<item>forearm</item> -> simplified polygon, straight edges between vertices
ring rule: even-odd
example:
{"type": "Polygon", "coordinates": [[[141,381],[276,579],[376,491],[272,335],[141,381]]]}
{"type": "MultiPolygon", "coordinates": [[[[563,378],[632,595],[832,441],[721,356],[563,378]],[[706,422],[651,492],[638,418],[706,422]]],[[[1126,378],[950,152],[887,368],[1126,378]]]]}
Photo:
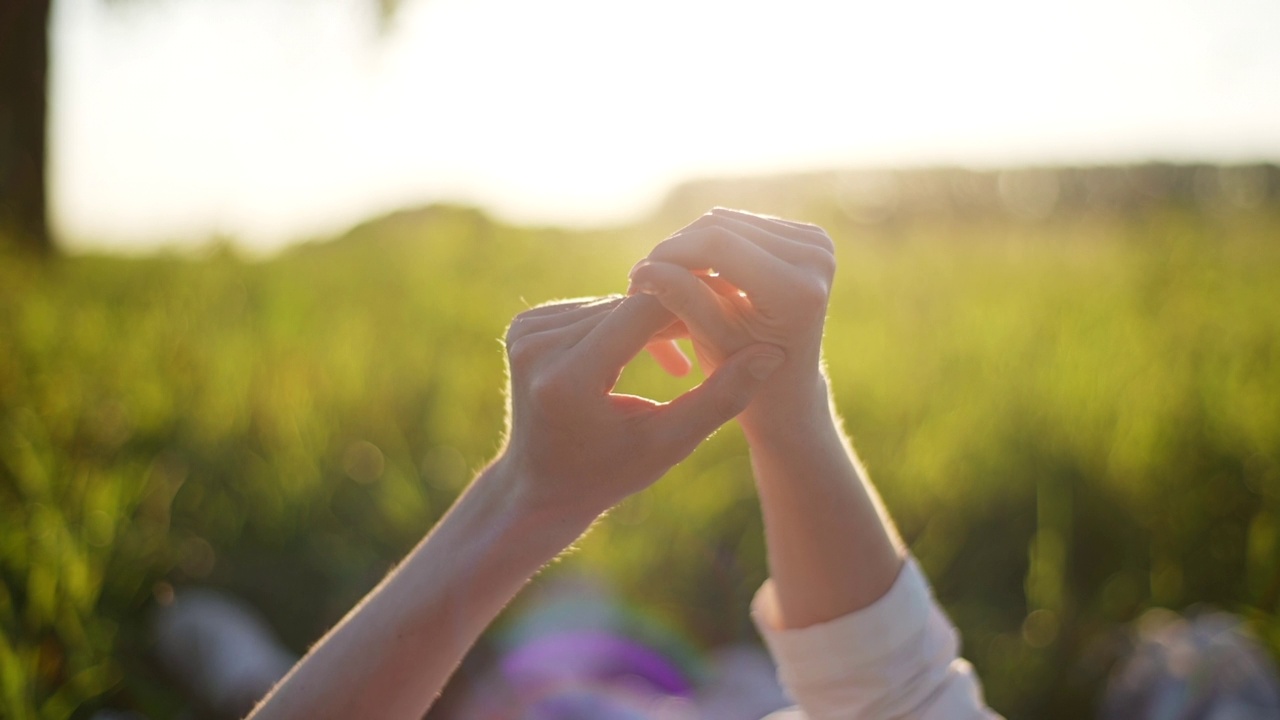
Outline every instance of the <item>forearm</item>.
{"type": "Polygon", "coordinates": [[[922,575],[903,571],[905,550],[858,462],[832,408],[820,358],[825,316],[835,271],[835,243],[817,226],[716,208],[662,242],[631,271],[632,291],[654,296],[679,319],[663,340],[689,336],[702,366],[714,367],[725,354],[752,342],[768,342],[783,350],[786,359],[738,418],[748,439],[763,516],[772,580],[757,597],[756,618],[779,661],[782,677],[811,718],[863,717],[869,702],[883,713],[864,717],[962,717],[947,708],[978,707],[933,702],[965,684],[947,681],[955,660],[954,633],[931,599],[922,575]],[[887,683],[883,659],[899,650],[902,683],[887,683]],[[935,653],[920,643],[922,626],[929,620],[933,637],[953,640],[935,653]],[[921,668],[930,673],[941,668],[942,678],[920,675],[921,668]]]}
{"type": "Polygon", "coordinates": [[[803,422],[776,423],[768,433],[748,418],[747,429],[765,521],[772,582],[757,595],[754,610],[758,625],[779,667],[779,679],[810,718],[946,718],[950,720],[994,720],[999,717],[986,707],[976,675],[970,665],[959,657],[959,636],[931,595],[927,581],[914,562],[906,563],[904,547],[841,429],[837,415],[830,409],[803,422]]]}
{"type": "Polygon", "coordinates": [[[390,576],[344,619],[286,677],[256,712],[254,718],[334,717],[417,718],[423,714],[480,633],[536,571],[576,539],[591,521],[535,508],[519,490],[515,470],[496,463],[480,475],[435,528],[390,576]]]}
{"type": "Polygon", "coordinates": [[[892,523],[858,461],[829,400],[825,379],[818,377],[809,396],[787,406],[754,405],[740,418],[751,448],[751,458],[763,514],[770,570],[780,618],[774,618],[780,627],[799,628],[830,620],[869,606],[889,590],[902,567],[904,551],[892,523]]]}

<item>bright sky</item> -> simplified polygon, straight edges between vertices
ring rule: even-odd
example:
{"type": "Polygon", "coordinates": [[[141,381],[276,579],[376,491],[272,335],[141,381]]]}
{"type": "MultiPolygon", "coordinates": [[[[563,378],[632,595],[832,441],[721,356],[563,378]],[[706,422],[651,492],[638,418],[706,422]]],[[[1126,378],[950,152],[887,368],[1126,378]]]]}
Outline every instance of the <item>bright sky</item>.
{"type": "Polygon", "coordinates": [[[698,176],[839,167],[951,164],[1087,163],[1138,160],[1280,160],[1280,4],[1272,0],[1079,0],[1045,3],[1022,0],[785,1],[719,0],[406,0],[393,28],[379,37],[372,0],[58,0],[54,22],[52,189],[56,224],[76,246],[136,247],[200,242],[219,232],[265,251],[302,237],[331,234],[380,212],[440,200],[476,202],[510,220],[578,224],[618,221],[647,210],[677,181],[698,176]]]}

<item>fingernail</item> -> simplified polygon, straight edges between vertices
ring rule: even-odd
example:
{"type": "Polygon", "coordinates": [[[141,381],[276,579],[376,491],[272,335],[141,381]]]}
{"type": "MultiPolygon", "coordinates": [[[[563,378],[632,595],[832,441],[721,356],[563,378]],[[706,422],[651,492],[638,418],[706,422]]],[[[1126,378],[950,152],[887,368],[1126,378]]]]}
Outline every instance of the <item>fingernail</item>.
{"type": "Polygon", "coordinates": [[[642,259],[635,264],[630,270],[628,274],[629,278],[633,277],[638,270],[644,266],[649,264],[649,261],[646,259],[642,259]]]}
{"type": "Polygon", "coordinates": [[[636,292],[649,295],[656,295],[658,290],[650,281],[642,280],[638,282],[633,282],[631,287],[633,292],[636,292]]]}
{"type": "Polygon", "coordinates": [[[755,356],[747,362],[748,371],[757,379],[762,380],[766,379],[782,365],[785,359],[782,355],[771,353],[766,353],[755,356]]]}

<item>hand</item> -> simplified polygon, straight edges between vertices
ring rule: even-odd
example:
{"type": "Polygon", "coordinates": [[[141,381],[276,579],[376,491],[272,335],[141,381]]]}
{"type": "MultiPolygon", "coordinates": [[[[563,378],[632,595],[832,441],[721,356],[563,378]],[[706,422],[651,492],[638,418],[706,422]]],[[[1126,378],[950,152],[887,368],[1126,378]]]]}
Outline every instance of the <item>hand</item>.
{"type": "Polygon", "coordinates": [[[772,420],[793,421],[796,413],[812,411],[827,414],[827,392],[821,366],[821,338],[835,268],[834,245],[826,233],[816,226],[717,208],[656,246],[647,257],[631,270],[631,292],[655,296],[679,321],[665,329],[648,348],[668,370],[679,370],[679,359],[672,338],[690,336],[700,363],[710,373],[734,353],[757,342],[783,348],[787,360],[740,419],[750,434],[751,427],[772,420]]]}
{"type": "Polygon", "coordinates": [[[750,343],[721,363],[719,370],[698,387],[667,404],[611,393],[623,367],[661,330],[672,323],[671,315],[653,298],[641,296],[560,303],[522,313],[512,323],[506,337],[510,376],[508,441],[500,457],[478,475],[422,543],[293,669],[255,714],[255,718],[421,718],[473,641],[537,570],[576,539],[598,515],[628,495],[649,486],[725,422],[742,410],[762,383],[785,359],[779,348],[750,343]]]}
{"type": "Polygon", "coordinates": [[[821,362],[821,338],[835,266],[832,240],[818,227],[717,208],[658,245],[632,272],[632,292],[654,296],[680,320],[660,333],[649,350],[674,367],[674,348],[669,338],[689,336],[704,368],[722,367],[737,350],[763,341],[784,349],[787,358],[738,418],[751,447],[751,459],[765,530],[772,589],[765,593],[764,615],[775,628],[805,628],[861,610],[885,595],[901,570],[905,550],[864,475],[833,411],[821,362]]]}
{"type": "Polygon", "coordinates": [[[718,369],[704,383],[668,403],[611,393],[624,366],[651,341],[654,334],[671,325],[672,317],[657,300],[642,295],[624,298],[612,297],[547,305],[519,314],[508,329],[506,343],[511,378],[509,437],[507,447],[498,461],[535,506],[588,523],[630,494],[648,487],[722,425],[743,410],[770,374],[786,359],[779,348],[756,342],[744,342],[718,358],[718,369]]]}

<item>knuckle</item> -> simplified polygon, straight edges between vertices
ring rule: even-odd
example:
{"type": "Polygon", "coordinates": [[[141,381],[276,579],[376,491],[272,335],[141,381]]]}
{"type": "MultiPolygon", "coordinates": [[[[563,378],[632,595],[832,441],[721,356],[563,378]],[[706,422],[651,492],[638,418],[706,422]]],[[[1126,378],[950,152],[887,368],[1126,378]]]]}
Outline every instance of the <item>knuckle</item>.
{"type": "Polygon", "coordinates": [[[828,301],[831,283],[827,278],[812,276],[807,276],[795,285],[793,296],[798,306],[807,310],[818,310],[825,311],[828,301]]]}
{"type": "Polygon", "coordinates": [[[537,307],[527,310],[516,315],[508,326],[505,335],[505,342],[509,345],[514,343],[522,337],[528,335],[531,322],[537,318],[546,316],[546,309],[550,305],[544,304],[537,307]]]}
{"type": "Polygon", "coordinates": [[[824,249],[811,246],[805,255],[804,261],[805,265],[812,268],[824,278],[828,279],[833,278],[837,267],[836,260],[834,254],[824,249]]]}
{"type": "Polygon", "coordinates": [[[519,340],[523,335],[522,329],[524,314],[516,316],[507,327],[504,337],[504,343],[509,351],[519,340]]]}
{"type": "Polygon", "coordinates": [[[677,283],[664,282],[657,285],[657,294],[656,299],[669,311],[678,315],[691,309],[690,296],[685,287],[677,283]]]}
{"type": "Polygon", "coordinates": [[[811,223],[797,222],[793,227],[797,234],[796,239],[809,245],[823,250],[831,254],[835,254],[835,243],[828,233],[821,227],[811,223]]]}
{"type": "Polygon", "coordinates": [[[706,213],[687,225],[678,232],[677,237],[706,230],[707,228],[714,227],[716,222],[715,216],[710,213],[706,213]]]}
{"type": "Polygon", "coordinates": [[[513,373],[522,372],[528,369],[535,361],[537,354],[536,344],[528,336],[514,336],[509,331],[506,345],[506,349],[509,363],[513,373]]]}
{"type": "Polygon", "coordinates": [[[811,226],[815,234],[814,244],[833,256],[835,253],[835,243],[828,233],[821,228],[816,226],[811,226]]]}

